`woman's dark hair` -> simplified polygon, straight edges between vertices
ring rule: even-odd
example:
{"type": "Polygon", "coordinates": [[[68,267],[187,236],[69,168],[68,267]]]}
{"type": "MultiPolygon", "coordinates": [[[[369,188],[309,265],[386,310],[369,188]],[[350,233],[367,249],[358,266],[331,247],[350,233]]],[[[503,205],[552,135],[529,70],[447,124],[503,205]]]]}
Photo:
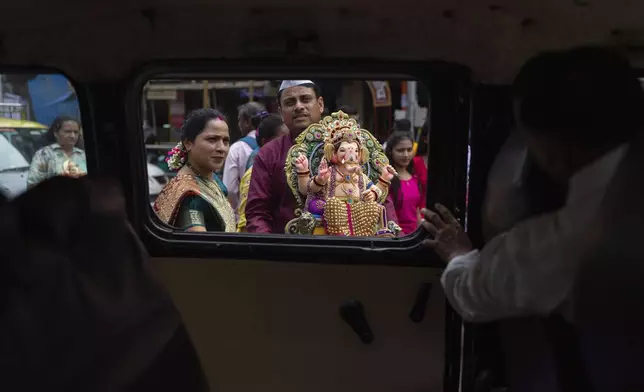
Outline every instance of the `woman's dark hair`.
{"type": "Polygon", "coordinates": [[[626,58],[617,53],[607,49],[596,47],[582,47],[569,50],[543,53],[532,58],[522,67],[513,84],[513,96],[518,105],[519,118],[528,131],[568,143],[596,148],[610,148],[627,141],[644,128],[644,118],[641,114],[644,103],[644,93],[636,75],[626,58]]]}
{"type": "Polygon", "coordinates": [[[412,131],[411,121],[407,119],[405,119],[395,120],[394,125],[393,132],[401,131],[410,132],[412,131]]]}
{"type": "Polygon", "coordinates": [[[188,114],[181,130],[181,140],[194,142],[198,135],[202,133],[206,127],[207,123],[212,120],[217,119],[227,122],[225,116],[217,110],[209,108],[204,109],[197,109],[188,114]]]}
{"type": "Polygon", "coordinates": [[[418,145],[416,155],[419,156],[426,156],[428,153],[428,144],[425,139],[428,137],[430,129],[429,116],[428,116],[425,121],[422,127],[422,131],[420,137],[418,141],[418,145]]]}
{"type": "MultiPolygon", "coordinates": [[[[393,154],[393,150],[402,140],[410,140],[413,145],[414,140],[408,131],[394,131],[389,137],[386,142],[385,153],[391,165],[394,166],[393,154]]],[[[398,199],[401,184],[400,180],[396,175],[391,181],[389,192],[392,196],[395,208],[398,209],[402,201],[398,199]]],[[[412,160],[406,170],[412,175],[414,174],[414,166],[412,160]]]]}
{"type": "Polygon", "coordinates": [[[80,149],[85,150],[84,141],[83,135],[81,134],[78,139],[77,144],[76,142],[76,147],[80,149]]]}
{"type": "Polygon", "coordinates": [[[264,119],[270,115],[267,111],[263,110],[258,112],[251,118],[251,123],[254,129],[258,129],[260,124],[262,121],[264,119]]]}
{"type": "Polygon", "coordinates": [[[276,114],[271,114],[264,118],[261,122],[258,127],[257,140],[259,146],[261,147],[264,141],[269,141],[276,135],[278,128],[284,124],[282,117],[276,114]]]}
{"type": "Polygon", "coordinates": [[[56,142],[55,134],[60,130],[65,122],[73,122],[80,126],[80,122],[74,118],[67,116],[57,116],[52,123],[49,128],[45,135],[45,139],[48,144],[51,144],[56,142]]]}

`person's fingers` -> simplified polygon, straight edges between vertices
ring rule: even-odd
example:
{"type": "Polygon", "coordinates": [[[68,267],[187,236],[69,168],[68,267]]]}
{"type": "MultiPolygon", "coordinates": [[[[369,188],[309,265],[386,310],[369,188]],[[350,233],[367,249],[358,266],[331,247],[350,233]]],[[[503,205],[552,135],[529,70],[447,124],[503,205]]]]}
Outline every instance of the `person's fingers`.
{"type": "Polygon", "coordinates": [[[433,239],[425,239],[424,241],[423,239],[422,245],[423,247],[432,249],[436,248],[438,241],[433,239]]]}
{"type": "Polygon", "coordinates": [[[428,209],[423,209],[422,211],[425,220],[432,223],[436,228],[441,229],[445,227],[446,225],[439,215],[432,211],[428,209]]]}
{"type": "Polygon", "coordinates": [[[454,216],[449,209],[448,209],[443,205],[439,203],[436,203],[435,206],[436,210],[438,211],[444,222],[460,227],[460,223],[458,221],[454,216]]]}
{"type": "Polygon", "coordinates": [[[446,220],[452,219],[453,217],[452,213],[443,205],[439,203],[436,203],[435,206],[436,210],[440,213],[441,217],[445,219],[446,220]]]}
{"type": "Polygon", "coordinates": [[[435,236],[438,232],[438,229],[430,222],[424,219],[421,222],[422,227],[430,234],[435,236]]]}

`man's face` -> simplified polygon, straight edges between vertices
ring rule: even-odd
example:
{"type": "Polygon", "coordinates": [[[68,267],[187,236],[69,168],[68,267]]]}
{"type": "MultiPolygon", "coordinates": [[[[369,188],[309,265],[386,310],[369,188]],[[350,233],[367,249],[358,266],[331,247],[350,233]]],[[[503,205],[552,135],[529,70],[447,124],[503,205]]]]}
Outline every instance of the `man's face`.
{"type": "Polygon", "coordinates": [[[324,108],[324,102],[322,97],[317,97],[313,88],[301,86],[297,86],[283,90],[280,101],[280,112],[285,124],[289,129],[291,134],[298,135],[310,125],[320,121],[324,108]]]}
{"type": "Polygon", "coordinates": [[[515,101],[513,105],[514,115],[517,122],[518,130],[522,133],[525,138],[527,148],[530,155],[534,160],[538,166],[552,178],[559,181],[567,181],[572,174],[568,167],[568,153],[564,145],[548,138],[540,135],[527,127],[522,123],[520,113],[520,103],[515,101]]]}

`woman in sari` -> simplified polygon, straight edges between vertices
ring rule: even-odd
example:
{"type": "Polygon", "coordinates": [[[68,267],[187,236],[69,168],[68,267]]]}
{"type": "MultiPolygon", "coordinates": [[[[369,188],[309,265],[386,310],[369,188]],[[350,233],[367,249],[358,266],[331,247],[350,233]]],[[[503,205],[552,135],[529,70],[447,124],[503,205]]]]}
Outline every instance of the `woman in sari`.
{"type": "Polygon", "coordinates": [[[210,231],[236,232],[235,214],[222,189],[215,180],[215,173],[223,167],[229,148],[229,130],[223,114],[213,109],[198,109],[188,115],[181,132],[181,142],[169,152],[168,164],[171,169],[178,170],[178,174],[166,185],[155,201],[154,209],[161,220],[170,225],[185,231],[199,232],[210,231]]]}
{"type": "Polygon", "coordinates": [[[76,178],[87,174],[86,157],[84,151],[77,146],[80,135],[80,126],[78,121],[72,118],[63,116],[59,116],[54,120],[47,133],[47,139],[53,143],[42,148],[35,153],[30,165],[27,181],[27,187],[30,188],[39,183],[49,178],[60,175],[76,178]]]}

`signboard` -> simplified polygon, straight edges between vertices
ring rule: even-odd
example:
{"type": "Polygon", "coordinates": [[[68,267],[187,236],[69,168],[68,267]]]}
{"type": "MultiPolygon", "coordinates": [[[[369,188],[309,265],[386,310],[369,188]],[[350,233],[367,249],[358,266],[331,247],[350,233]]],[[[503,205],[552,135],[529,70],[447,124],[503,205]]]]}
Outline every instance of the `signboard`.
{"type": "Polygon", "coordinates": [[[147,99],[150,100],[162,100],[173,101],[177,99],[177,91],[175,90],[148,90],[147,93],[147,99]]]}
{"type": "Polygon", "coordinates": [[[185,116],[185,105],[183,101],[183,96],[178,96],[179,100],[171,102],[169,106],[169,120],[171,127],[176,128],[182,128],[185,116]]]}
{"type": "Polygon", "coordinates": [[[422,127],[428,115],[428,108],[424,107],[417,107],[415,111],[414,126],[417,127],[422,127]]]}
{"type": "MultiPolygon", "coordinates": [[[[414,113],[413,127],[419,128],[423,126],[426,119],[429,114],[428,108],[424,107],[416,107],[414,113]]],[[[399,120],[408,119],[408,112],[405,110],[394,110],[394,121],[399,120]]]]}
{"type": "Polygon", "coordinates": [[[388,107],[392,105],[391,96],[391,92],[388,81],[366,81],[371,91],[372,96],[373,100],[373,106],[377,108],[380,107],[388,107]]]}
{"type": "Polygon", "coordinates": [[[407,114],[406,110],[395,110],[394,113],[394,121],[406,119],[407,118],[407,114]]]}
{"type": "Polygon", "coordinates": [[[0,117],[2,117],[17,120],[23,120],[23,117],[26,111],[26,106],[22,104],[18,103],[0,103],[0,117]]]}
{"type": "Polygon", "coordinates": [[[23,111],[24,109],[24,105],[20,104],[12,104],[0,103],[0,109],[2,112],[13,113],[19,113],[23,111]]]}

